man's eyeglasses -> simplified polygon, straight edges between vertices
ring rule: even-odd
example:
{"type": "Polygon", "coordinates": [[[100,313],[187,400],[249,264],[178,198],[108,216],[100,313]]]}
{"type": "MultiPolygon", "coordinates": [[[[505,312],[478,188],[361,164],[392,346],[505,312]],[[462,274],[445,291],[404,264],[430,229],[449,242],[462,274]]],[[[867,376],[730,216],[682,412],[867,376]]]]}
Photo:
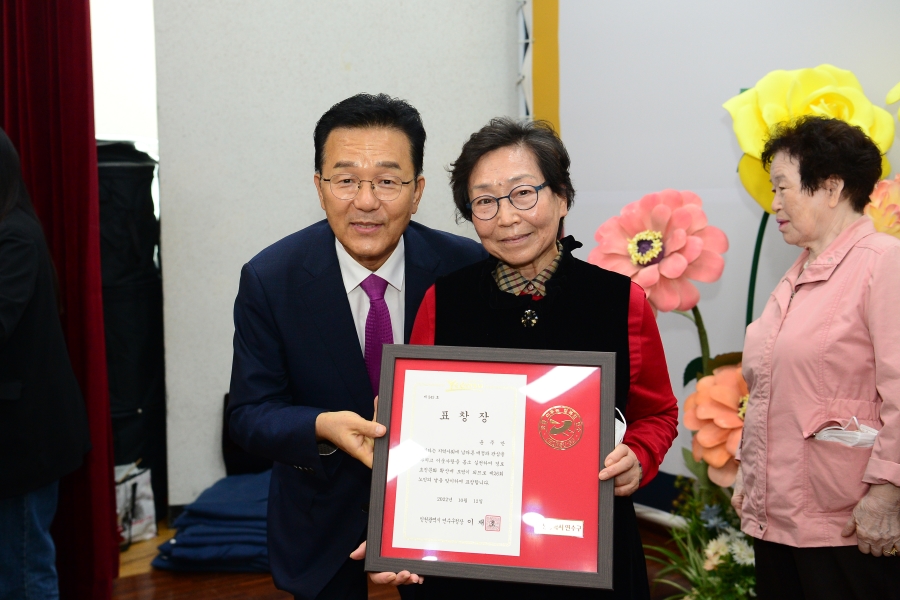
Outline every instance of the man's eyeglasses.
{"type": "Polygon", "coordinates": [[[545,182],[537,186],[521,185],[513,188],[507,196],[495,197],[488,195],[478,196],[466,205],[475,217],[481,220],[492,220],[499,212],[500,199],[507,199],[512,206],[520,210],[527,210],[532,208],[537,204],[539,191],[546,187],[549,183],[545,182]]]}
{"type": "Polygon", "coordinates": [[[403,186],[411,183],[415,180],[403,181],[399,177],[387,175],[380,176],[374,180],[363,180],[353,174],[337,174],[328,179],[322,177],[322,181],[328,182],[333,195],[342,200],[353,200],[357,195],[363,182],[370,183],[375,197],[382,201],[393,201],[399,196],[403,186]]]}

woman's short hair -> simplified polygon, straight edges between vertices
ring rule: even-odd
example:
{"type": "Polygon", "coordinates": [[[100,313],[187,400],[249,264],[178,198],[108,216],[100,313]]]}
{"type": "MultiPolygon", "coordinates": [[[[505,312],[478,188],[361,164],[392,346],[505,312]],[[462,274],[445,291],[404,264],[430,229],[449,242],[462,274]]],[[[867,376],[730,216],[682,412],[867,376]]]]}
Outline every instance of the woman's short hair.
{"type": "Polygon", "coordinates": [[[570,160],[567,150],[551,124],[545,121],[519,122],[509,118],[504,117],[493,119],[478,131],[472,134],[465,143],[459,156],[450,166],[450,180],[454,201],[459,214],[464,220],[472,221],[471,211],[466,206],[470,201],[468,189],[471,174],[480,159],[486,154],[498,149],[511,146],[521,146],[529,149],[533,153],[550,190],[567,199],[567,207],[571,208],[575,195],[569,172],[570,160]]]}
{"type": "Polygon", "coordinates": [[[804,116],[776,127],[765,144],[761,157],[764,166],[768,170],[776,154],[782,151],[798,162],[801,181],[801,189],[809,194],[817,192],[831,176],[842,179],[844,184],[843,194],[850,202],[855,211],[861,213],[869,202],[872,191],[882,174],[882,155],[875,143],[859,128],[838,119],[815,116],[804,116]]]}

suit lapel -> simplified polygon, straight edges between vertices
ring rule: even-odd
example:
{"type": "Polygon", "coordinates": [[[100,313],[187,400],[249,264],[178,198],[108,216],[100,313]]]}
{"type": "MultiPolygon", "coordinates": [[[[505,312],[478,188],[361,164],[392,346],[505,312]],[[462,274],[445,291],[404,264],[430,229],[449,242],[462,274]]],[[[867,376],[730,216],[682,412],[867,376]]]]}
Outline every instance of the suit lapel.
{"type": "MultiPolygon", "coordinates": [[[[303,266],[313,278],[301,285],[297,292],[304,304],[309,319],[315,323],[321,338],[321,347],[327,350],[353,398],[369,398],[371,394],[371,384],[369,379],[336,254],[333,234],[326,224],[327,231],[311,245],[303,266]]],[[[365,417],[372,408],[367,403],[358,412],[365,417]]]]}
{"type": "Polygon", "coordinates": [[[417,312],[425,293],[434,282],[437,270],[441,261],[439,255],[416,229],[411,222],[404,235],[405,251],[405,277],[406,281],[404,329],[404,344],[409,342],[417,312]]]}
{"type": "MultiPolygon", "coordinates": [[[[327,223],[323,223],[324,227],[316,239],[312,240],[303,267],[311,276],[297,291],[309,319],[314,322],[321,338],[321,347],[327,351],[353,397],[368,398],[371,394],[370,383],[334,247],[335,239],[327,223]]],[[[404,234],[405,250],[405,294],[404,343],[408,343],[418,309],[426,291],[433,283],[441,260],[439,255],[411,223],[404,234]]],[[[366,404],[357,410],[362,416],[371,408],[366,404]]]]}

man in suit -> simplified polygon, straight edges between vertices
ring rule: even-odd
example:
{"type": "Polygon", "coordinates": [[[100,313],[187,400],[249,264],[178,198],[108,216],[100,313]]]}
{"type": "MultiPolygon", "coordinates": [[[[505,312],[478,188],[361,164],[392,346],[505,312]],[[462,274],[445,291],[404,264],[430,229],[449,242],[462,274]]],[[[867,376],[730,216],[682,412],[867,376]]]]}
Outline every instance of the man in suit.
{"type": "Polygon", "coordinates": [[[302,599],[367,598],[363,562],[349,559],[349,554],[366,538],[373,438],[384,435],[385,427],[371,421],[378,384],[382,344],[408,342],[418,305],[435,278],[484,258],[483,249],[472,241],[409,222],[424,192],[423,161],[425,133],[418,111],[406,102],[383,95],[360,94],[334,105],[318,122],[314,133],[315,171],[313,179],[326,219],[273,244],[244,265],[235,306],[234,356],[228,414],[231,436],[248,451],[274,460],[268,516],[269,558],[276,585],[302,599]]]}

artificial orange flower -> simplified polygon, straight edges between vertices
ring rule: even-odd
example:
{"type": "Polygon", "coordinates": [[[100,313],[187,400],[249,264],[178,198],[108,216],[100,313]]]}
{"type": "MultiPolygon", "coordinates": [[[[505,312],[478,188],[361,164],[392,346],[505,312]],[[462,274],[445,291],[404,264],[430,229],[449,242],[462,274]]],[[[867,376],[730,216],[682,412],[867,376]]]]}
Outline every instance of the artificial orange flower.
{"type": "Polygon", "coordinates": [[[893,180],[885,179],[877,183],[871,196],[871,202],[864,209],[865,214],[869,216],[873,222],[877,231],[887,233],[896,237],[900,238],[900,173],[893,180]]]}
{"type": "Polygon", "coordinates": [[[684,425],[695,433],[693,440],[693,456],[696,461],[703,460],[709,465],[708,476],[713,483],[723,487],[731,487],[735,482],[738,465],[734,457],[741,440],[744,413],[749,395],[749,391],[739,364],[720,367],[714,370],[712,375],[701,378],[697,384],[696,391],[685,400],[684,425]]]}

